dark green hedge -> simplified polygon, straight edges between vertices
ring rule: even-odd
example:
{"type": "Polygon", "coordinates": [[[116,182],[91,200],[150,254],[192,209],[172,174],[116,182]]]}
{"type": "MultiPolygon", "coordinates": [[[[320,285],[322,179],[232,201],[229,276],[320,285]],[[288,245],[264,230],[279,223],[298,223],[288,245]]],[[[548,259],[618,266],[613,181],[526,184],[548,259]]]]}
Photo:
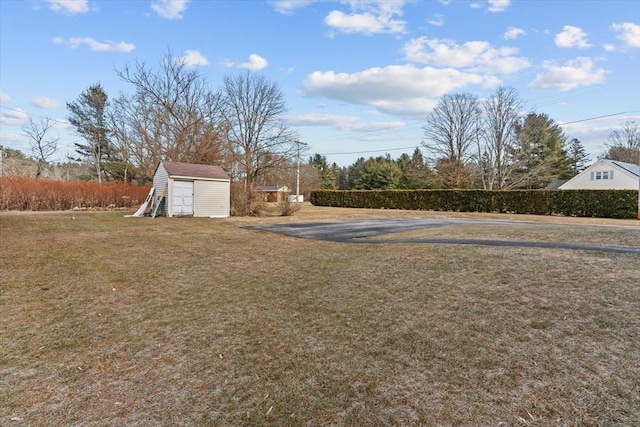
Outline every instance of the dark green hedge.
{"type": "Polygon", "coordinates": [[[556,214],[568,216],[636,219],[638,214],[638,190],[516,190],[500,191],[478,190],[353,190],[349,191],[331,190],[311,191],[310,200],[313,205],[322,206],[361,208],[372,208],[474,212],[492,212],[549,215],[556,214]]]}

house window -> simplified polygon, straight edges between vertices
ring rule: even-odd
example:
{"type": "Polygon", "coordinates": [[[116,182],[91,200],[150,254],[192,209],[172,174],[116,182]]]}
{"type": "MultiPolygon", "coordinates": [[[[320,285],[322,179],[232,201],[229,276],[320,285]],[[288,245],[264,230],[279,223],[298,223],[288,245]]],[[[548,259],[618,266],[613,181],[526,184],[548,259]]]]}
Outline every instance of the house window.
{"type": "Polygon", "coordinates": [[[611,171],[605,171],[591,172],[591,180],[612,180],[613,178],[613,170],[609,170],[611,171]]]}

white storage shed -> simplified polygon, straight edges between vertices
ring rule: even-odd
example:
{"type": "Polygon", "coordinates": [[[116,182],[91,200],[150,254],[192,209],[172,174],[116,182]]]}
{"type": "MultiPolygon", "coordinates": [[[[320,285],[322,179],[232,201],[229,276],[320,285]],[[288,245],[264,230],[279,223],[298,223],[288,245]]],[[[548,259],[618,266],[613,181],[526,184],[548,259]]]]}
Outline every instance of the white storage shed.
{"type": "Polygon", "coordinates": [[[230,177],[221,167],[212,165],[204,165],[175,162],[162,161],[158,166],[154,175],[153,184],[155,191],[155,205],[163,202],[162,211],[167,217],[185,216],[221,218],[230,217],[230,177]]]}

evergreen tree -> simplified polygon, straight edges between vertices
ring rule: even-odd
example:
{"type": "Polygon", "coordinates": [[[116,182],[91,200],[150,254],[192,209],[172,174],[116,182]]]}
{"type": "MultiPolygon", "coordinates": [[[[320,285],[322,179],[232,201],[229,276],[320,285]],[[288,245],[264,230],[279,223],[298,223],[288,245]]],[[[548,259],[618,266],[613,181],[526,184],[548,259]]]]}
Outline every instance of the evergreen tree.
{"type": "Polygon", "coordinates": [[[568,178],[571,174],[569,166],[570,162],[565,149],[566,138],[559,124],[545,114],[529,113],[523,122],[517,125],[516,130],[518,144],[517,151],[518,168],[514,172],[509,188],[526,188],[530,189],[543,188],[553,180],[568,178]]]}
{"type": "Polygon", "coordinates": [[[567,152],[568,162],[568,166],[570,171],[571,177],[576,176],[586,168],[586,164],[589,160],[589,155],[586,151],[580,140],[574,138],[570,141],[567,152]]]}
{"type": "Polygon", "coordinates": [[[359,174],[358,182],[355,186],[356,189],[394,189],[399,187],[402,175],[400,167],[392,160],[388,157],[379,157],[375,158],[371,158],[363,162],[362,168],[359,174]]]}
{"type": "Polygon", "coordinates": [[[335,171],[336,177],[336,184],[338,189],[343,190],[347,190],[352,188],[349,183],[349,167],[339,167],[334,163],[332,167],[335,171]]]}
{"type": "Polygon", "coordinates": [[[337,165],[329,166],[328,162],[326,157],[316,153],[316,154],[309,159],[309,164],[315,168],[318,172],[320,176],[320,189],[334,189],[337,187],[336,182],[336,169],[337,165]]]}
{"type": "Polygon", "coordinates": [[[431,188],[435,179],[433,170],[428,165],[425,161],[422,152],[419,147],[416,147],[411,157],[410,157],[405,153],[399,158],[397,162],[403,173],[401,184],[401,188],[419,189],[431,188]]]}
{"type": "Polygon", "coordinates": [[[360,157],[351,165],[347,168],[346,185],[347,189],[351,189],[356,188],[359,181],[361,171],[363,170],[364,164],[366,160],[364,157],[360,157]]]}
{"type": "Polygon", "coordinates": [[[77,153],[90,162],[94,167],[98,181],[101,183],[105,165],[116,160],[109,140],[110,132],[107,121],[109,103],[107,94],[99,83],[91,86],[79,96],[78,100],[67,104],[67,108],[70,113],[68,120],[76,129],[77,133],[84,139],[85,143],[74,143],[77,153]]]}

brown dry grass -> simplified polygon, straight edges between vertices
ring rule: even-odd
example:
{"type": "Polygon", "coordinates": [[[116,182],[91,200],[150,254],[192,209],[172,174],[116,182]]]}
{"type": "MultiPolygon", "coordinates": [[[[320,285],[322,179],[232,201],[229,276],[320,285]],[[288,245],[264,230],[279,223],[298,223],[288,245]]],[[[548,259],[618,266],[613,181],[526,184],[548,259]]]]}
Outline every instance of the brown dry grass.
{"type": "MultiPolygon", "coordinates": [[[[0,425],[235,425],[632,425],[640,423],[640,259],[639,255],[559,250],[415,244],[356,245],[305,240],[242,229],[240,225],[292,221],[316,221],[354,218],[441,216],[538,221],[537,226],[499,226],[499,233],[508,239],[537,240],[546,236],[595,244],[640,238],[637,221],[317,208],[306,205],[293,217],[210,219],[125,218],[114,213],[51,214],[0,214],[0,425]]],[[[462,227],[430,232],[455,237],[496,236],[496,230],[462,227]]]]}

